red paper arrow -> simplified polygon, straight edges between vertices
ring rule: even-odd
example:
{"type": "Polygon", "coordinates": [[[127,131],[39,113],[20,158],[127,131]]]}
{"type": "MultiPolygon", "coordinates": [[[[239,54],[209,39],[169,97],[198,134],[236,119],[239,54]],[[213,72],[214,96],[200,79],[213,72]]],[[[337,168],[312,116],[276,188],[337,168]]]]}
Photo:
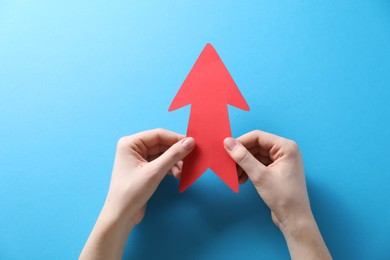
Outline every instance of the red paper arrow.
{"type": "Polygon", "coordinates": [[[184,160],[180,183],[180,192],[182,192],[187,188],[209,168],[221,178],[233,191],[238,192],[238,179],[235,162],[230,157],[225,150],[223,146],[223,139],[231,136],[230,124],[228,114],[228,104],[244,110],[248,111],[249,107],[228,71],[216,51],[211,44],[207,44],[201,53],[170,106],[169,111],[172,111],[187,105],[191,104],[190,118],[188,126],[187,135],[195,139],[196,145],[194,149],[184,160]]]}

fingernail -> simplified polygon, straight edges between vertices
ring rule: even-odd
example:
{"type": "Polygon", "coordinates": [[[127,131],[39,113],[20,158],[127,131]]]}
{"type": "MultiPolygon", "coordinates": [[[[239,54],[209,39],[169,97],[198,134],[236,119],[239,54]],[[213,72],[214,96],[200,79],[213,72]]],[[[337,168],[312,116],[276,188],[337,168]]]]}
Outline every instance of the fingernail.
{"type": "Polygon", "coordinates": [[[188,137],[182,140],[182,144],[186,150],[192,150],[194,146],[195,143],[193,138],[192,137],[188,137]]]}
{"type": "Polygon", "coordinates": [[[230,151],[232,151],[235,147],[237,143],[236,143],[235,139],[231,138],[225,138],[224,142],[224,146],[230,151]]]}

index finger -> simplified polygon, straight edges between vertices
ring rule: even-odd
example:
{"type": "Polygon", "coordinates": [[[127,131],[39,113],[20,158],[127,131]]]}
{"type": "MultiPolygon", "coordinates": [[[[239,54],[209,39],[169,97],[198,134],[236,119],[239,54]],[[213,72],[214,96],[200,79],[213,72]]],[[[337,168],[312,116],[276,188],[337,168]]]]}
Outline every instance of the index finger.
{"type": "Polygon", "coordinates": [[[279,145],[288,140],[284,138],[270,133],[258,130],[254,130],[239,137],[236,139],[238,140],[248,149],[258,146],[265,149],[270,150],[275,144],[279,145]]]}
{"type": "Polygon", "coordinates": [[[158,129],[150,130],[146,131],[130,136],[132,138],[141,140],[144,145],[148,148],[151,148],[157,145],[161,145],[170,146],[177,142],[178,141],[184,138],[185,136],[165,129],[159,128],[158,129]]]}
{"type": "Polygon", "coordinates": [[[241,136],[237,139],[249,150],[257,148],[259,154],[263,156],[270,157],[271,161],[275,161],[285,155],[295,154],[298,149],[293,141],[287,139],[279,136],[258,130],[253,131],[241,136]]]}
{"type": "Polygon", "coordinates": [[[156,150],[162,151],[164,147],[168,148],[178,141],[184,138],[185,136],[174,132],[159,128],[159,129],[150,130],[138,133],[130,136],[126,136],[119,139],[117,147],[118,151],[126,153],[131,150],[133,150],[140,155],[145,159],[148,155],[156,154],[156,150]]]}

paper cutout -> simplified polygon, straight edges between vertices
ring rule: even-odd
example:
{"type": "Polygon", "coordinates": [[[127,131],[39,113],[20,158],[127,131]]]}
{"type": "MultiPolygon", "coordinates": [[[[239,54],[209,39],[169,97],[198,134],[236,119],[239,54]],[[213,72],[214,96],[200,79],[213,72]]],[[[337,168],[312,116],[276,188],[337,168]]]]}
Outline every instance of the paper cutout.
{"type": "Polygon", "coordinates": [[[194,138],[196,144],[194,149],[184,160],[179,189],[181,193],[186,189],[196,180],[209,168],[234,191],[238,193],[238,178],[236,168],[236,164],[226,152],[223,145],[223,140],[227,137],[231,137],[231,132],[228,114],[228,104],[244,110],[249,111],[249,107],[215,49],[211,44],[207,44],[203,50],[189,73],[171,104],[168,111],[172,111],[187,105],[191,104],[190,117],[188,126],[187,135],[194,138]]]}

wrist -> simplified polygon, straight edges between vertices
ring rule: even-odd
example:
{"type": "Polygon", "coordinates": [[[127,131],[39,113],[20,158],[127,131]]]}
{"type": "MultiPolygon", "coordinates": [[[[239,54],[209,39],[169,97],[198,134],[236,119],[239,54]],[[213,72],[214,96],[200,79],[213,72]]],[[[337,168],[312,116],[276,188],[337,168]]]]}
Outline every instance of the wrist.
{"type": "Polygon", "coordinates": [[[322,237],[319,229],[312,213],[306,214],[300,216],[296,216],[288,218],[280,227],[288,246],[290,254],[292,259],[332,259],[330,254],[322,237]]]}
{"type": "Polygon", "coordinates": [[[317,225],[315,220],[314,217],[311,212],[306,212],[308,213],[297,215],[292,215],[287,218],[281,223],[279,227],[281,231],[286,239],[292,239],[296,238],[300,236],[308,230],[317,229],[317,225]]]}
{"type": "Polygon", "coordinates": [[[97,221],[80,256],[80,259],[121,259],[126,243],[128,237],[134,225],[119,214],[118,214],[105,203],[100,213],[97,221]]]}
{"type": "Polygon", "coordinates": [[[108,201],[106,201],[103,207],[99,216],[98,221],[102,223],[104,226],[117,227],[117,228],[125,230],[129,232],[133,229],[136,224],[129,215],[125,211],[121,210],[117,207],[108,201]]]}

